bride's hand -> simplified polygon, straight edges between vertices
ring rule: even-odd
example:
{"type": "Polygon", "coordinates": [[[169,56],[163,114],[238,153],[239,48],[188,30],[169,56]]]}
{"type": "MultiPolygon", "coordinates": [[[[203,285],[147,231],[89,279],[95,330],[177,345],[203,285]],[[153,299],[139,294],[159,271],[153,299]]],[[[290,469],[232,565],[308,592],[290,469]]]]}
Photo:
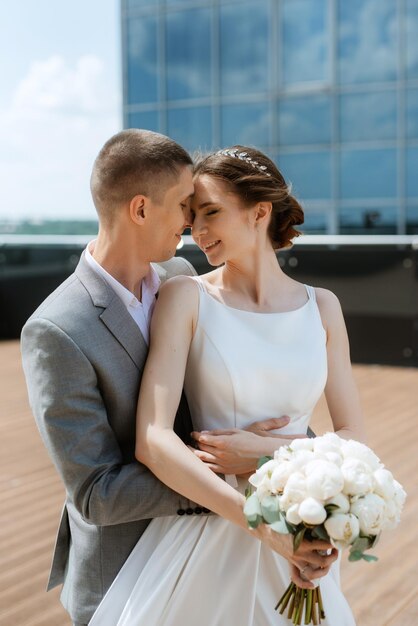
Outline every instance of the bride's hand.
{"type": "Polygon", "coordinates": [[[338,551],[333,546],[326,542],[321,540],[311,541],[303,540],[295,553],[293,550],[293,537],[290,535],[281,534],[274,531],[266,524],[261,524],[257,529],[250,531],[256,534],[260,540],[289,561],[291,569],[291,576],[293,581],[301,588],[312,589],[314,586],[310,581],[314,579],[318,579],[327,575],[332,564],[338,557],[338,551]]]}
{"type": "Polygon", "coordinates": [[[256,468],[257,459],[263,456],[273,454],[274,450],[290,440],[306,437],[306,434],[292,435],[271,435],[270,431],[282,428],[289,423],[289,417],[285,416],[278,418],[272,418],[250,424],[245,430],[237,429],[204,431],[190,433],[199,448],[193,449],[194,454],[209,466],[216,473],[241,475],[253,473],[256,468]]]}

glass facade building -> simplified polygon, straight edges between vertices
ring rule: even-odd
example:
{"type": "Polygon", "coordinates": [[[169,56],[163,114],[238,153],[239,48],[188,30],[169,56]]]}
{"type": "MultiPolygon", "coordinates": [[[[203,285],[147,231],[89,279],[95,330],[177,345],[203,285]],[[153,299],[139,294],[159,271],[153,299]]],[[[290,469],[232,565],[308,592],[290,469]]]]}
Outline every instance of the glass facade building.
{"type": "Polygon", "coordinates": [[[270,155],[293,186],[295,194],[303,203],[306,213],[306,231],[330,233],[418,233],[418,0],[122,0],[122,17],[124,108],[124,126],[147,128],[168,134],[191,151],[218,148],[237,143],[254,145],[270,155]]]}

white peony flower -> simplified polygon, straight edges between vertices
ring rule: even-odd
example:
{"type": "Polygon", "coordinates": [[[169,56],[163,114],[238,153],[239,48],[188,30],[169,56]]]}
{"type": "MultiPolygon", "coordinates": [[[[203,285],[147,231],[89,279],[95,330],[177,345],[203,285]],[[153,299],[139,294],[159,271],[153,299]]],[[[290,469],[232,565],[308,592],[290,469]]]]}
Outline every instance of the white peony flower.
{"type": "Polygon", "coordinates": [[[300,503],[298,510],[299,515],[304,523],[311,525],[318,525],[323,523],[327,516],[326,511],[321,502],[312,497],[308,497],[300,503]]]}
{"type": "Polygon", "coordinates": [[[369,465],[362,461],[355,458],[346,458],[343,463],[340,469],[344,478],[344,485],[343,492],[347,495],[362,495],[373,491],[374,485],[374,477],[369,465]]]}
{"type": "Polygon", "coordinates": [[[292,464],[295,470],[300,470],[304,468],[304,466],[315,458],[313,451],[309,450],[299,450],[294,453],[292,460],[292,464]]]}
{"type": "Polygon", "coordinates": [[[385,503],[386,507],[385,512],[385,519],[383,524],[382,529],[394,529],[398,525],[400,521],[400,517],[402,510],[406,497],[406,493],[403,488],[398,481],[394,480],[393,483],[394,491],[394,495],[392,499],[385,499],[385,503]]]}
{"type": "Polygon", "coordinates": [[[382,529],[385,519],[386,507],[384,499],[374,493],[369,493],[363,497],[356,498],[351,504],[350,511],[352,513],[358,518],[361,532],[365,535],[378,535],[382,529]]]}
{"type": "Polygon", "coordinates": [[[348,513],[350,509],[350,502],[347,496],[342,493],[339,493],[334,496],[330,498],[325,501],[325,505],[332,504],[336,505],[338,507],[333,514],[334,515],[338,513],[348,513]]]}
{"type": "Polygon", "coordinates": [[[374,490],[375,492],[386,500],[390,500],[394,498],[395,494],[395,488],[394,481],[392,473],[388,469],[380,468],[374,472],[375,485],[374,490]]]}
{"type": "Polygon", "coordinates": [[[290,447],[286,446],[281,446],[279,449],[275,450],[273,457],[274,457],[274,461],[278,462],[285,461],[290,461],[293,457],[294,453],[290,447]]]}
{"type": "Polygon", "coordinates": [[[351,514],[336,513],[332,515],[325,521],[324,526],[332,541],[336,548],[343,549],[355,541],[359,535],[360,529],[359,521],[355,515],[351,514]]]}
{"type": "Polygon", "coordinates": [[[328,461],[322,460],[315,460],[306,465],[305,469],[305,473],[307,477],[307,487],[309,494],[318,499],[325,500],[332,497],[341,491],[344,486],[344,477],[339,467],[328,461]]]}
{"type": "Polygon", "coordinates": [[[385,500],[385,518],[382,527],[383,530],[390,529],[394,529],[398,524],[400,520],[400,512],[399,512],[394,499],[390,500],[385,500]]]}
{"type": "Polygon", "coordinates": [[[327,433],[320,437],[314,438],[314,453],[322,453],[326,454],[332,452],[341,455],[341,445],[343,440],[334,433],[327,433]]]}
{"type": "Polygon", "coordinates": [[[336,452],[330,451],[331,452],[326,452],[324,456],[326,460],[330,462],[339,467],[341,467],[342,464],[344,459],[340,452],[336,452]]]}
{"type": "Polygon", "coordinates": [[[313,439],[309,438],[300,438],[293,440],[290,445],[291,449],[295,451],[304,450],[313,451],[314,447],[313,439]]]}
{"type": "Polygon", "coordinates": [[[271,495],[272,491],[271,481],[268,475],[266,474],[259,483],[256,488],[256,493],[259,500],[261,501],[267,496],[271,495]]]}
{"type": "Polygon", "coordinates": [[[299,506],[299,504],[293,504],[293,505],[289,507],[286,513],[286,518],[289,523],[296,525],[300,524],[302,520],[298,512],[299,506]]]}
{"type": "Polygon", "coordinates": [[[306,480],[304,475],[300,472],[293,472],[290,476],[283,491],[283,495],[281,499],[281,504],[282,508],[286,511],[294,504],[298,504],[307,497],[306,484],[306,480]]]}
{"type": "Polygon", "coordinates": [[[293,463],[287,461],[283,461],[276,464],[276,466],[272,473],[271,478],[271,486],[273,491],[280,494],[283,490],[290,476],[295,470],[293,463]]]}
{"type": "Polygon", "coordinates": [[[256,470],[256,472],[250,476],[248,480],[253,486],[257,487],[263,480],[265,476],[271,477],[272,473],[277,466],[277,461],[273,460],[269,460],[256,470]]]}
{"type": "Polygon", "coordinates": [[[399,512],[400,513],[404,505],[406,498],[407,495],[401,484],[398,481],[394,480],[394,489],[395,487],[394,500],[396,505],[399,512]]]}
{"type": "Polygon", "coordinates": [[[357,459],[365,463],[374,471],[383,466],[376,454],[369,448],[365,445],[361,443],[354,440],[343,441],[341,447],[341,451],[345,459],[346,458],[352,458],[357,459]]]}

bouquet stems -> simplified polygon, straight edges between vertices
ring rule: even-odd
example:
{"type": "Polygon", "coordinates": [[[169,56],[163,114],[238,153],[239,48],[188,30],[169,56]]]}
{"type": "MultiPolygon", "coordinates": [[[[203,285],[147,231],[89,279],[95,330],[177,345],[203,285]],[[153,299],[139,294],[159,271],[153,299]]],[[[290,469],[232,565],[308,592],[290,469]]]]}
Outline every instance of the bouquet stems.
{"type": "Polygon", "coordinates": [[[322,601],[322,598],[319,585],[313,589],[302,589],[292,582],[288,587],[276,606],[274,610],[278,610],[282,615],[288,607],[287,616],[295,626],[301,626],[304,612],[304,625],[312,624],[316,626],[321,623],[321,619],[325,619],[325,614],[322,601]]]}

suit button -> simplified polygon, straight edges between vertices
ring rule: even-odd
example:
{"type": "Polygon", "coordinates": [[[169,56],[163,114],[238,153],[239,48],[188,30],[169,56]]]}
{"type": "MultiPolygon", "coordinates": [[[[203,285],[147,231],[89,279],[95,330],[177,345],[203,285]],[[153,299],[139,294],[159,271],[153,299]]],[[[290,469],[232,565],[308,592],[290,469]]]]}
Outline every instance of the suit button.
{"type": "Polygon", "coordinates": [[[186,511],[185,510],[180,508],[180,509],[177,510],[177,514],[181,516],[182,515],[184,515],[186,511]]]}
{"type": "Polygon", "coordinates": [[[187,515],[192,515],[194,512],[192,508],[187,508],[185,512],[186,512],[187,515]]]}
{"type": "Polygon", "coordinates": [[[206,514],[210,513],[210,510],[206,508],[202,507],[202,512],[206,514]]]}
{"type": "Polygon", "coordinates": [[[194,512],[196,513],[194,514],[200,515],[202,512],[202,508],[200,507],[195,507],[194,512]]]}

